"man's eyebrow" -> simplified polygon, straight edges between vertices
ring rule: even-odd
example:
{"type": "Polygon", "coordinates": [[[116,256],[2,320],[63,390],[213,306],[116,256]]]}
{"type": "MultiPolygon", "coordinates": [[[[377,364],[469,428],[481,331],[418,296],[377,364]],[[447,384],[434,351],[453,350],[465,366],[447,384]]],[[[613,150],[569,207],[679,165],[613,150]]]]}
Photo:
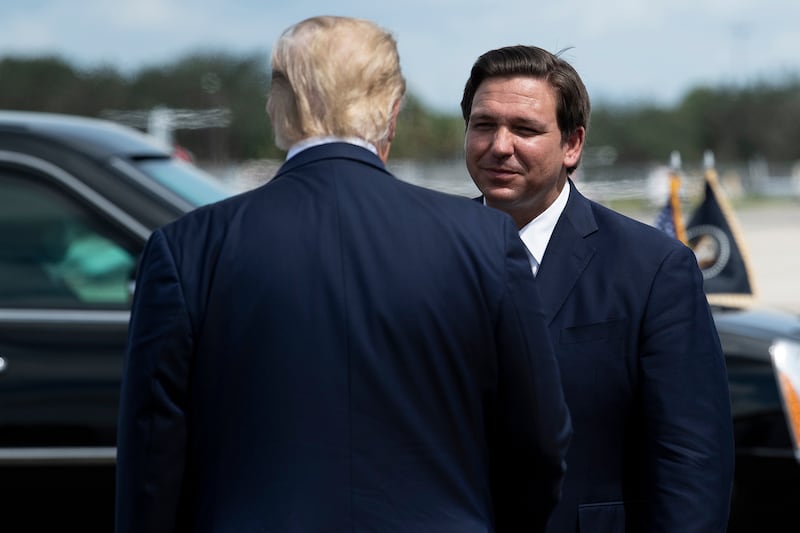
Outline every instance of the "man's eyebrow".
{"type": "Polygon", "coordinates": [[[496,118],[492,114],[485,112],[474,112],[476,113],[471,113],[469,117],[470,120],[475,119],[492,119],[496,118]]]}
{"type": "MultiPolygon", "coordinates": [[[[542,130],[546,128],[546,123],[534,118],[521,116],[517,116],[515,117],[508,117],[504,120],[513,126],[527,126],[535,129],[542,130]]],[[[498,118],[495,114],[479,111],[469,116],[469,122],[480,120],[485,121],[497,122],[498,118]]]]}

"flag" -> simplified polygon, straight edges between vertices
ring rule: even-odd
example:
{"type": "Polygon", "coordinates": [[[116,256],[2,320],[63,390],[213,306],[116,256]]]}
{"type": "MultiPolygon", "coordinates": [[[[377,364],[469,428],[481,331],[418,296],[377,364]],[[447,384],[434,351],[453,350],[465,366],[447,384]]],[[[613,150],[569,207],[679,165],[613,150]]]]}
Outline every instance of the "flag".
{"type": "Polygon", "coordinates": [[[680,178],[676,170],[670,172],[670,193],[667,201],[656,217],[655,223],[655,227],[686,244],[686,233],[681,210],[680,195],[680,178]]]}
{"type": "Polygon", "coordinates": [[[719,182],[710,156],[707,152],[704,179],[704,198],[695,210],[686,226],[686,243],[694,252],[703,275],[706,295],[711,304],[729,307],[747,307],[756,301],[756,292],[748,257],[735,215],[719,182]]]}

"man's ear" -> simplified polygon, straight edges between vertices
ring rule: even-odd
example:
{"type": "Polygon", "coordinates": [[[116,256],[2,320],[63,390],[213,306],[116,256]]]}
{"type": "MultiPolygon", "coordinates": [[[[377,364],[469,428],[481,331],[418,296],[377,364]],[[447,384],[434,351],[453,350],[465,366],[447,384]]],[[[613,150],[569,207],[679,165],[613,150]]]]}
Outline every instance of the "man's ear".
{"type": "Polygon", "coordinates": [[[564,167],[569,168],[576,166],[579,162],[584,144],[586,132],[585,128],[581,126],[576,129],[566,140],[566,151],[564,157],[564,167]]]}
{"type": "Polygon", "coordinates": [[[401,107],[401,101],[400,99],[395,102],[393,107],[390,122],[388,135],[387,139],[390,143],[394,139],[396,131],[396,126],[397,120],[401,107]]]}
{"type": "Polygon", "coordinates": [[[376,146],[379,157],[385,164],[388,160],[391,144],[395,136],[397,120],[401,106],[401,100],[399,100],[394,103],[390,120],[388,133],[385,139],[380,142],[378,146],[376,146]]]}

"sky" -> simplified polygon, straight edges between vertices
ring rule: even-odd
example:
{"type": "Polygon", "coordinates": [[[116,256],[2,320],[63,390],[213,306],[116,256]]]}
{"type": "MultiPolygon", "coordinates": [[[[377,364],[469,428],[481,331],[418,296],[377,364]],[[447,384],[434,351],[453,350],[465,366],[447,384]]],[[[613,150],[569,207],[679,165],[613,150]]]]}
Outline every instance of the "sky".
{"type": "Polygon", "coordinates": [[[145,67],[168,63],[195,52],[267,53],[285,27],[313,15],[343,15],[370,19],[393,33],[398,42],[402,67],[410,91],[434,110],[457,114],[463,87],[473,62],[484,51],[508,45],[531,44],[556,52],[565,49],[562,56],[579,71],[595,104],[599,102],[621,104],[646,102],[669,106],[678,102],[688,91],[699,86],[733,86],[800,76],[800,2],[793,0],[579,0],[560,2],[525,0],[409,0],[382,2],[371,0],[83,0],[3,0],[0,9],[0,57],[32,57],[56,54],[80,67],[90,68],[111,65],[126,73],[145,67]]]}

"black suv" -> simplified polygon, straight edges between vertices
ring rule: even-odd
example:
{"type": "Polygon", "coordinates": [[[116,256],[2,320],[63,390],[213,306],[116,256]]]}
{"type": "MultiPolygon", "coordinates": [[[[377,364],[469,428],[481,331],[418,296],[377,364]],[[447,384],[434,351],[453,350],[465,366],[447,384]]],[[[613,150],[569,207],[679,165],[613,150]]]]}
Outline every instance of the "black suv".
{"type": "Polygon", "coordinates": [[[783,531],[792,529],[794,507],[800,499],[800,454],[797,449],[800,431],[800,318],[790,314],[765,310],[731,310],[717,309],[714,314],[727,364],[736,446],[735,483],[729,532],[783,531]]]}
{"type": "Polygon", "coordinates": [[[219,181],[173,155],[172,150],[137,130],[101,120],[26,112],[0,112],[0,510],[5,531],[9,513],[15,512],[28,524],[20,530],[38,530],[45,519],[75,525],[82,531],[95,521],[105,525],[100,530],[111,531],[116,421],[123,352],[137,260],[151,231],[200,205],[221,199],[232,194],[219,181]],[[26,507],[35,504],[33,513],[26,507]]]}

